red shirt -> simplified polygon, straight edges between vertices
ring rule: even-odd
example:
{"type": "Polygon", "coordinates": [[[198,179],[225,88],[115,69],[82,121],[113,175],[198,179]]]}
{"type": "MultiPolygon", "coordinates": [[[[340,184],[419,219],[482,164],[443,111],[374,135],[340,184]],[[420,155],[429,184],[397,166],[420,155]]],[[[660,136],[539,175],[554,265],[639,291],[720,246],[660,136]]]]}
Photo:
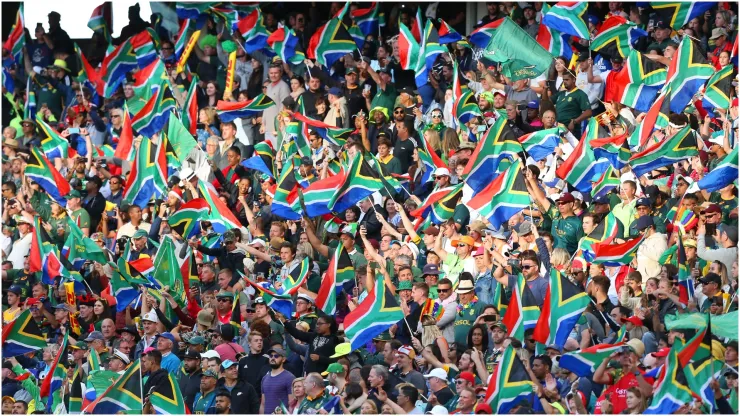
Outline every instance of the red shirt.
{"type": "Polygon", "coordinates": [[[719,62],[719,55],[724,51],[728,52],[731,57],[733,47],[732,43],[728,40],[726,40],[724,46],[721,48],[716,48],[711,54],[711,59],[714,66],[718,70],[722,68],[719,62]]]}
{"type": "MultiPolygon", "coordinates": [[[[626,399],[627,390],[632,387],[639,387],[639,384],[635,375],[631,373],[627,374],[621,373],[621,369],[617,374],[623,374],[615,381],[610,374],[612,384],[604,390],[602,394],[598,399],[594,410],[594,414],[601,414],[600,402],[605,399],[606,395],[609,394],[612,407],[611,414],[618,414],[627,408],[626,399]]],[[[654,379],[650,378],[645,378],[646,382],[652,385],[654,379]]],[[[644,375],[644,371],[638,369],[639,372],[644,375]]]]}

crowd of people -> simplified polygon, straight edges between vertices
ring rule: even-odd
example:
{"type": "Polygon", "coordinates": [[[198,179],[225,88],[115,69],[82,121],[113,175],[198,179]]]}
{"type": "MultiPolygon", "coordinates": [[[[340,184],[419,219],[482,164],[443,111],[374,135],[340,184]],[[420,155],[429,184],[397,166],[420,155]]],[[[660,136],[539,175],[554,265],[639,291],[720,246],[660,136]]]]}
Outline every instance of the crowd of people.
{"type": "MultiPolygon", "coordinates": [[[[735,180],[710,193],[697,184],[728,162],[737,171],[738,101],[710,116],[694,108],[668,115],[668,127],[655,130],[656,141],[667,140],[688,125],[696,136],[698,150],[639,176],[627,165],[616,171],[615,188],[598,196],[579,191],[560,174],[593,117],[599,120],[602,137],[630,134],[647,121],[645,113],[606,99],[625,60],[590,53],[588,41],[569,38],[575,57],[555,56],[550,69],[538,77],[513,81],[466,40],[465,11],[458,3],[435,3],[418,11],[398,3],[380,3],[387,24],[365,38],[363,47],[326,67],[311,59],[288,63],[264,49],[247,54],[240,33],[209,12],[184,70],[178,67],[178,35],[140,17],[138,5],[129,10],[130,21],[113,46],[148,28],[159,35],[158,49],[178,108],[183,108],[194,82],[197,116],[193,150],[167,177],[166,188],[140,206],[131,194],[134,160],[111,156],[125,134],[125,123],[147,105],[131,73],[110,97],[100,97],[83,82],[78,52],[64,28],[65,14],[53,11],[26,36],[21,62],[8,47],[3,49],[2,273],[3,327],[17,330],[20,324],[37,327],[47,346],[8,357],[3,333],[2,413],[25,414],[73,411],[77,398],[89,412],[119,377],[140,365],[142,381],[139,413],[162,413],[152,393],[168,387],[193,414],[491,414],[505,384],[499,364],[512,348],[531,389],[506,407],[510,413],[585,414],[640,414],[657,404],[663,374],[677,349],[702,329],[671,324],[690,314],[717,320],[738,310],[738,189],[735,180]],[[501,118],[513,138],[560,126],[564,139],[541,161],[521,152],[523,179],[531,203],[498,226],[465,204],[477,193],[466,180],[481,151],[480,141],[501,118]],[[311,217],[299,206],[295,218],[276,210],[283,171],[291,169],[301,190],[348,168],[357,155],[365,155],[375,176],[404,186],[366,194],[341,212],[311,217]],[[539,314],[555,295],[549,283],[556,270],[590,299],[563,343],[537,343],[532,321],[520,332],[506,326],[521,309],[523,289],[539,314]],[[418,20],[442,19],[462,36],[437,57],[420,87],[413,71],[403,69],[399,25],[424,27],[418,20]],[[346,325],[349,316],[373,303],[378,292],[396,300],[403,318],[358,347],[346,325]],[[69,187],[61,202],[26,173],[50,136],[47,126],[69,143],[69,155],[46,155],[59,189],[69,187]],[[629,261],[617,265],[594,261],[584,245],[615,220],[614,242],[641,241],[629,261]],[[296,147],[285,146],[297,112],[334,128],[350,130],[341,146],[325,137],[325,128],[307,127],[308,154],[295,156],[296,147]],[[208,202],[208,217],[199,220],[195,236],[182,235],[169,219],[198,197],[208,202]],[[268,109],[226,121],[220,120],[219,101],[243,103],[265,95],[274,102],[268,109]],[[561,358],[607,344],[624,346],[596,361],[587,375],[561,362],[561,358]],[[337,289],[334,314],[327,314],[320,298],[339,270],[334,253],[347,253],[349,278],[337,289]],[[458,73],[466,89],[475,95],[480,114],[461,125],[454,97],[458,73]],[[271,175],[249,164],[268,143],[275,152],[271,175]],[[462,194],[452,205],[429,208],[440,191],[462,184],[462,194]],[[138,294],[125,300],[114,280],[139,274],[144,279],[128,286],[138,294]],[[46,387],[64,355],[66,375],[59,383],[60,400],[46,387]],[[236,51],[232,91],[226,91],[229,54],[236,51]],[[280,289],[306,277],[287,297],[280,289]],[[37,108],[36,118],[27,117],[31,95],[37,108]],[[169,270],[140,270],[145,261],[169,270]],[[180,268],[187,288],[175,291],[180,268]],[[222,231],[225,215],[239,222],[222,231]],[[167,252],[185,268],[160,259],[167,252]],[[423,160],[428,151],[437,162],[432,168],[423,160]],[[101,385],[97,372],[112,377],[101,385]],[[98,249],[102,258],[84,257],[98,249]]],[[[586,24],[593,35],[609,17],[620,16],[650,33],[634,46],[655,62],[668,68],[683,37],[695,39],[701,54],[719,70],[731,64],[737,29],[737,9],[720,2],[680,27],[673,27],[646,3],[588,3],[586,24]]],[[[697,394],[676,406],[675,413],[738,413],[738,326],[733,331],[717,331],[708,342],[717,369],[709,383],[713,406],[697,394]]],[[[291,29],[301,51],[310,50],[312,35],[343,8],[344,3],[261,4],[266,30],[291,29]]],[[[476,29],[507,17],[535,38],[542,23],[542,2],[488,2],[476,29]]],[[[93,68],[105,58],[104,37],[96,33],[86,55],[93,68]]],[[[135,148],[148,141],[163,143],[164,132],[135,140],[135,148]]]]}

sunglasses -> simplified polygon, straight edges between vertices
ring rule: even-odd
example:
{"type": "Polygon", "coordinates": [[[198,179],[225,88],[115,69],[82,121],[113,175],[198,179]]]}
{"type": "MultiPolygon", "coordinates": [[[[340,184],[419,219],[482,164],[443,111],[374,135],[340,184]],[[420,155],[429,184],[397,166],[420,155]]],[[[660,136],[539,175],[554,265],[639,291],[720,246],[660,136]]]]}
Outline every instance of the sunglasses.
{"type": "Polygon", "coordinates": [[[556,204],[561,205],[565,205],[571,203],[569,202],[560,202],[560,201],[556,204]]]}
{"type": "Polygon", "coordinates": [[[231,299],[225,298],[220,298],[216,300],[219,302],[231,302],[231,299]]]}
{"type": "Polygon", "coordinates": [[[520,267],[524,270],[528,270],[534,267],[535,266],[529,265],[523,265],[520,267]]]}
{"type": "Polygon", "coordinates": [[[485,399],[485,395],[477,395],[476,398],[479,399],[485,399]]]}
{"type": "Polygon", "coordinates": [[[402,110],[396,110],[395,109],[394,114],[402,114],[405,112],[402,110]]]}
{"type": "Polygon", "coordinates": [[[270,358],[277,359],[275,358],[280,358],[283,356],[279,354],[270,354],[270,358]]]}
{"type": "Polygon", "coordinates": [[[121,116],[116,114],[115,115],[111,115],[111,118],[118,118],[121,116]]]}
{"type": "Polygon", "coordinates": [[[172,50],[175,48],[169,47],[163,47],[160,49],[165,50],[172,50]]]}
{"type": "Polygon", "coordinates": [[[459,247],[466,247],[469,245],[462,243],[460,243],[456,246],[459,247]]]}
{"type": "Polygon", "coordinates": [[[444,289],[439,288],[437,289],[438,293],[446,293],[451,291],[451,289],[450,288],[444,289]]]}
{"type": "Polygon", "coordinates": [[[431,117],[434,119],[441,119],[442,117],[442,115],[440,114],[433,114],[431,117]]]}
{"type": "Polygon", "coordinates": [[[535,341],[532,339],[526,339],[525,341],[529,343],[533,343],[535,341]]]}

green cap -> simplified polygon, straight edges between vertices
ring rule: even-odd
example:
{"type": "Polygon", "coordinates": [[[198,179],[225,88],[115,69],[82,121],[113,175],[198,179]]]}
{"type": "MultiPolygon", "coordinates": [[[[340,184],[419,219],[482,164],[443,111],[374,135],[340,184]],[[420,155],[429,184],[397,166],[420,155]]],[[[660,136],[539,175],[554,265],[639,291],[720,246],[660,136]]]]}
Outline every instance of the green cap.
{"type": "Polygon", "coordinates": [[[344,225],[341,230],[341,234],[347,234],[351,236],[354,239],[357,233],[358,225],[357,223],[350,223],[345,225],[344,225]]]}
{"type": "Polygon", "coordinates": [[[412,290],[412,286],[413,286],[411,281],[400,281],[397,290],[412,290]]]}
{"type": "Polygon", "coordinates": [[[205,338],[201,336],[197,336],[193,337],[187,342],[192,345],[196,345],[205,344],[205,338]]]}
{"type": "Polygon", "coordinates": [[[82,197],[80,193],[80,192],[75,189],[72,189],[65,197],[65,199],[69,200],[73,198],[80,198],[82,197]]]}
{"type": "Polygon", "coordinates": [[[208,370],[203,371],[202,376],[205,377],[212,377],[217,379],[219,378],[217,374],[212,370],[208,369],[208,370]]]}
{"type": "Polygon", "coordinates": [[[70,346],[70,348],[75,349],[85,350],[85,351],[89,349],[88,345],[85,341],[79,340],[81,341],[78,341],[73,345],[70,346]]]}
{"type": "Polygon", "coordinates": [[[148,235],[149,234],[145,231],[146,230],[140,229],[136,231],[135,232],[132,237],[133,239],[137,239],[147,237],[148,235]]]}
{"type": "Polygon", "coordinates": [[[233,293],[230,292],[226,290],[222,289],[223,290],[220,290],[216,296],[218,298],[228,298],[233,299],[233,293]]]}
{"type": "Polygon", "coordinates": [[[341,364],[334,362],[336,363],[331,363],[327,368],[327,370],[321,373],[322,376],[326,376],[331,373],[336,374],[342,373],[345,371],[343,366],[341,364]]]}
{"type": "Polygon", "coordinates": [[[374,338],[373,339],[373,340],[378,341],[390,341],[391,339],[390,335],[388,331],[384,331],[374,338]]]}

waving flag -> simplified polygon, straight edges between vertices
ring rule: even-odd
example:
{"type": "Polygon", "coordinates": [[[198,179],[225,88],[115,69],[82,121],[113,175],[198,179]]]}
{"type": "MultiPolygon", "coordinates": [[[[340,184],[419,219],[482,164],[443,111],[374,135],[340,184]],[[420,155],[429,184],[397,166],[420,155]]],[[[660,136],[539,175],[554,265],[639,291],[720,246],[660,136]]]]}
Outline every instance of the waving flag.
{"type": "Polygon", "coordinates": [[[24,31],[25,27],[24,20],[24,4],[20,3],[12,28],[6,40],[3,45],[3,49],[9,51],[18,65],[23,65],[23,59],[22,55],[25,44],[25,35],[24,31]]]}
{"type": "Polygon", "coordinates": [[[440,17],[438,20],[440,24],[439,35],[439,44],[443,45],[445,44],[458,42],[464,38],[440,17]]]}
{"type": "Polygon", "coordinates": [[[404,318],[404,314],[395,298],[385,284],[383,277],[376,281],[372,290],[370,290],[366,298],[352,311],[345,317],[344,322],[345,335],[350,339],[351,347],[354,350],[361,348],[375,337],[386,330],[399,321],[404,318]]]}
{"type": "Polygon", "coordinates": [[[299,167],[294,165],[297,157],[291,157],[289,162],[284,164],[280,176],[277,180],[277,185],[271,208],[272,214],[285,219],[296,221],[300,220],[303,214],[300,202],[298,182],[296,178],[296,173],[299,167]]]}
{"type": "Polygon", "coordinates": [[[706,58],[706,52],[688,36],[684,36],[674,56],[672,57],[667,76],[667,82],[670,83],[671,88],[670,111],[677,113],[682,113],[687,106],[692,102],[695,94],[702,86],[716,71],[714,67],[706,58]]]}
{"type": "Polygon", "coordinates": [[[185,414],[189,413],[186,405],[175,374],[170,373],[164,381],[157,384],[156,387],[149,397],[152,406],[156,414],[163,414],[167,415],[174,414],[185,414]]]}
{"type": "Polygon", "coordinates": [[[78,56],[80,63],[80,69],[77,75],[77,80],[86,85],[98,96],[105,96],[105,83],[99,71],[92,67],[77,44],[75,44],[75,50],[78,56]]]}
{"type": "Polygon", "coordinates": [[[497,365],[491,378],[486,393],[485,402],[489,404],[494,414],[508,414],[521,400],[525,400],[532,394],[533,384],[525,366],[519,358],[515,349],[511,346],[507,346],[497,365]]]}
{"type": "Polygon", "coordinates": [[[661,370],[661,375],[657,382],[657,387],[653,392],[653,399],[650,405],[644,412],[644,414],[672,414],[682,406],[693,401],[694,394],[689,387],[683,367],[679,362],[676,349],[680,348],[680,343],[674,343],[666,359],[666,363],[661,370]]]}
{"type": "Polygon", "coordinates": [[[41,147],[48,159],[65,158],[68,156],[69,142],[63,138],[45,122],[38,117],[37,121],[39,128],[39,134],[41,142],[41,147]]]}
{"type": "Polygon", "coordinates": [[[618,101],[625,105],[643,112],[647,112],[666,81],[667,70],[663,65],[648,58],[639,52],[633,50],[629,54],[625,62],[624,68],[613,77],[610,88],[605,91],[605,98],[606,102],[618,101]]]}
{"type": "Polygon", "coordinates": [[[538,77],[549,69],[552,63],[552,55],[534,39],[520,26],[510,18],[505,17],[491,39],[484,52],[483,57],[493,61],[503,63],[501,73],[513,81],[538,77]],[[521,53],[526,50],[526,54],[521,53]]]}
{"type": "Polygon", "coordinates": [[[560,361],[560,367],[568,370],[580,377],[590,377],[602,362],[613,353],[618,351],[627,344],[621,342],[613,344],[600,344],[584,349],[573,352],[568,352],[561,356],[560,361]]]}
{"type": "Polygon", "coordinates": [[[191,151],[197,147],[197,143],[193,137],[180,120],[175,116],[173,111],[169,119],[167,129],[163,136],[166,137],[176,155],[177,160],[182,164],[186,161],[191,151]]]}
{"type": "Polygon", "coordinates": [[[260,94],[254,98],[254,99],[242,102],[230,102],[218,100],[216,108],[217,113],[221,121],[224,122],[232,121],[237,118],[244,118],[261,115],[263,111],[272,106],[276,103],[268,96],[264,94],[260,94]]]}
{"type": "Polygon", "coordinates": [[[337,189],[328,203],[328,208],[335,212],[342,212],[377,191],[383,189],[383,183],[376,171],[371,168],[361,153],[358,153],[352,162],[346,176],[344,183],[337,189]]]}
{"type": "Polygon", "coordinates": [[[717,2],[650,2],[650,5],[654,12],[658,14],[660,20],[664,21],[668,25],[676,30],[688,24],[694,18],[703,14],[708,10],[715,6],[717,2]]]}
{"type": "Polygon", "coordinates": [[[114,157],[119,159],[133,161],[135,156],[135,149],[133,144],[134,138],[131,118],[128,109],[127,104],[124,102],[122,118],[122,129],[119,137],[119,141],[114,154],[114,157]]]}
{"type": "Polygon", "coordinates": [[[181,115],[181,120],[182,124],[191,135],[195,136],[197,130],[198,114],[197,91],[197,87],[199,79],[195,73],[194,75],[186,96],[181,115]]]}
{"type": "Polygon", "coordinates": [[[738,147],[736,146],[717,166],[702,178],[698,182],[699,189],[703,190],[709,193],[718,191],[738,179],[738,147]]]}
{"type": "Polygon", "coordinates": [[[428,72],[433,66],[435,61],[440,54],[447,53],[448,50],[446,46],[441,45],[438,32],[430,19],[426,23],[422,37],[421,49],[419,63],[420,68],[416,69],[415,81],[418,87],[422,86],[428,83],[428,72]]]}
{"type": "Polygon", "coordinates": [[[102,33],[106,40],[110,40],[112,24],[112,2],[105,2],[95,8],[88,22],[87,26],[95,32],[102,33]]]}
{"type": "Polygon", "coordinates": [[[402,69],[407,70],[415,70],[419,65],[419,61],[421,58],[421,48],[419,41],[415,40],[411,30],[404,24],[399,21],[399,33],[397,42],[399,54],[399,63],[402,69]]]}
{"type": "Polygon", "coordinates": [[[304,257],[300,263],[296,264],[282,283],[286,294],[294,295],[298,290],[303,284],[311,273],[311,261],[308,257],[304,257]]]}
{"type": "Polygon", "coordinates": [[[174,53],[175,59],[179,59],[182,55],[188,42],[189,33],[193,25],[193,21],[189,19],[183,19],[180,24],[178,32],[174,46],[174,53]]]}
{"type": "Polygon", "coordinates": [[[317,62],[327,67],[331,67],[335,62],[345,55],[353,52],[357,47],[354,39],[349,33],[340,20],[336,17],[331,19],[314,33],[310,40],[306,55],[311,59],[316,59],[317,62]]]}
{"type": "Polygon", "coordinates": [[[4,325],[2,336],[2,350],[4,358],[13,357],[31,352],[35,352],[47,346],[46,338],[41,332],[29,309],[24,309],[15,320],[8,324],[4,325]]]}
{"type": "Polygon", "coordinates": [[[343,283],[354,280],[355,276],[354,268],[348,253],[342,244],[339,244],[335,250],[330,260],[328,269],[322,278],[322,283],[315,301],[316,307],[328,315],[334,315],[336,311],[336,300],[337,292],[341,291],[343,283]]]}
{"type": "Polygon", "coordinates": [[[77,224],[69,217],[67,217],[67,226],[69,230],[67,238],[62,249],[62,256],[71,263],[73,268],[77,270],[81,269],[86,260],[98,262],[102,264],[107,263],[107,258],[102,248],[94,241],[85,235],[77,224]]]}
{"type": "Polygon", "coordinates": [[[244,47],[246,52],[250,54],[267,47],[267,40],[270,35],[270,33],[263,24],[263,18],[259,8],[256,8],[234,25],[232,29],[239,32],[245,40],[244,47]]]}
{"type": "Polygon", "coordinates": [[[565,128],[559,126],[554,128],[541,130],[519,137],[518,140],[527,154],[535,161],[543,160],[554,152],[557,146],[563,142],[562,135],[566,133],[565,128]]]}
{"type": "Polygon", "coordinates": [[[207,218],[210,211],[210,206],[206,200],[202,198],[196,198],[184,204],[167,219],[171,229],[175,231],[185,239],[188,239],[200,233],[197,226],[202,219],[207,218]]]}
{"type": "Polygon", "coordinates": [[[40,397],[48,397],[46,408],[47,413],[52,414],[59,411],[58,406],[62,406],[64,410],[64,403],[62,391],[62,385],[67,378],[68,354],[67,350],[69,333],[65,331],[63,341],[50,367],[47,376],[41,384],[39,393],[40,397]]]}
{"type": "Polygon", "coordinates": [[[100,70],[101,80],[104,84],[104,95],[107,99],[112,96],[123,81],[127,73],[134,70],[139,66],[132,42],[133,37],[128,39],[116,47],[112,52],[105,56],[100,70]]]}
{"type": "Polygon", "coordinates": [[[350,12],[352,17],[362,33],[366,37],[372,35],[374,36],[379,34],[380,22],[380,8],[377,2],[372,2],[369,8],[359,9],[350,12]]]}
{"type": "Polygon", "coordinates": [[[254,145],[254,155],[248,159],[241,162],[241,166],[249,169],[253,169],[266,174],[274,178],[272,167],[274,163],[275,152],[269,142],[264,141],[254,145]]]}
{"type": "Polygon", "coordinates": [[[55,202],[66,208],[66,201],[65,196],[70,192],[70,186],[65,177],[60,174],[54,166],[37,147],[32,147],[30,153],[30,157],[24,171],[25,175],[40,185],[49,195],[55,202]]]}
{"type": "Polygon", "coordinates": [[[420,218],[429,218],[433,224],[440,224],[449,220],[453,216],[455,208],[459,203],[462,197],[464,183],[433,191],[419,208],[411,213],[411,215],[420,218]]]}
{"type": "Polygon", "coordinates": [[[600,54],[612,57],[618,56],[624,58],[628,56],[639,38],[649,36],[646,32],[633,23],[620,16],[615,15],[608,18],[600,27],[590,45],[591,50],[600,54]]]}
{"type": "Polygon", "coordinates": [[[303,192],[303,198],[307,216],[311,217],[315,217],[327,214],[333,211],[329,208],[329,204],[335,196],[338,188],[343,186],[346,180],[346,172],[340,172],[339,174],[315,181],[308,186],[303,192]]]}
{"type": "Polygon", "coordinates": [[[590,302],[588,294],[573,283],[556,269],[552,267],[549,278],[549,284],[539,318],[534,331],[533,337],[537,342],[547,345],[554,344],[563,347],[572,330],[590,302]]]}
{"type": "Polygon", "coordinates": [[[46,284],[52,284],[54,279],[62,275],[67,273],[61,261],[61,256],[56,245],[43,227],[38,216],[34,218],[34,233],[32,237],[30,253],[29,254],[29,272],[42,272],[42,281],[46,284]]]}
{"type": "Polygon", "coordinates": [[[150,137],[162,130],[168,122],[171,112],[175,107],[175,101],[168,84],[164,83],[131,120],[132,128],[136,130],[139,134],[146,137],[150,137]]]}
{"type": "Polygon", "coordinates": [[[117,268],[114,268],[112,275],[110,279],[111,291],[116,300],[116,308],[117,312],[124,312],[127,307],[138,298],[141,294],[123,275],[117,268]]]}
{"type": "Polygon", "coordinates": [[[612,244],[612,239],[607,240],[599,243],[595,243],[591,246],[594,256],[593,263],[602,264],[609,266],[618,266],[630,264],[634,258],[637,251],[644,238],[645,237],[637,237],[622,243],[612,244]]]}
{"type": "Polygon", "coordinates": [[[618,170],[625,166],[628,162],[631,155],[627,140],[629,135],[626,133],[618,136],[604,138],[594,139],[589,142],[590,145],[593,149],[594,156],[598,159],[604,158],[608,160],[613,167],[618,170]]]}
{"type": "Polygon", "coordinates": [[[211,209],[208,219],[212,224],[214,232],[221,234],[234,228],[240,228],[242,225],[225,203],[219,199],[219,195],[212,186],[204,184],[201,180],[198,184],[199,194],[208,202],[211,209]]]}
{"type": "Polygon", "coordinates": [[[628,140],[631,148],[633,149],[646,146],[653,135],[653,130],[663,128],[668,125],[668,115],[671,113],[669,108],[671,101],[670,102],[671,89],[670,85],[665,85],[657,97],[652,103],[641,123],[639,123],[628,140]]]}
{"type": "Polygon", "coordinates": [[[730,107],[730,101],[734,68],[733,65],[727,65],[715,73],[711,77],[707,82],[702,102],[702,106],[710,115],[714,115],[714,109],[718,108],[722,109],[726,109],[730,107]]]}
{"type": "Polygon", "coordinates": [[[598,137],[598,122],[593,116],[589,121],[588,126],[577,146],[568,158],[556,171],[556,176],[564,180],[575,188],[580,192],[590,192],[591,188],[590,179],[596,175],[603,173],[610,164],[608,160],[596,158],[592,148],[585,145],[592,140],[598,137]]]}
{"type": "MultiPolygon", "coordinates": [[[[10,93],[13,94],[15,90],[15,83],[12,76],[6,67],[2,67],[2,85],[5,90],[10,93]]],[[[27,92],[28,94],[32,93],[31,89],[27,86],[27,92]]],[[[31,81],[31,77],[29,77],[29,82],[31,81]]],[[[32,119],[36,117],[31,117],[32,119]]]]}
{"type": "Polygon", "coordinates": [[[154,40],[151,34],[152,32],[156,36],[156,33],[145,30],[129,38],[133,50],[136,57],[137,65],[142,68],[143,68],[149,65],[154,61],[159,60],[155,46],[154,40]]]}
{"type": "Polygon", "coordinates": [[[559,2],[550,8],[547,14],[543,14],[542,24],[566,34],[572,35],[584,39],[590,39],[590,34],[585,19],[587,11],[588,2],[559,2]]]}
{"type": "Polygon", "coordinates": [[[96,400],[87,406],[82,413],[101,414],[118,414],[119,412],[130,413],[141,413],[143,409],[142,402],[142,390],[141,369],[140,360],[136,359],[128,368],[106,391],[99,395],[96,400]]]}
{"type": "Polygon", "coordinates": [[[294,112],[292,115],[294,119],[306,124],[321,137],[329,142],[334,146],[343,147],[350,135],[355,129],[347,129],[331,126],[320,121],[310,118],[299,112],[294,112]]]}
{"type": "Polygon", "coordinates": [[[511,166],[498,176],[488,185],[483,189],[476,193],[465,205],[472,210],[478,212],[480,216],[486,218],[494,228],[499,228],[501,224],[505,223],[514,215],[529,207],[531,202],[524,180],[522,173],[522,164],[520,160],[516,159],[511,166]]]}
{"type": "MultiPolygon", "coordinates": [[[[536,37],[536,41],[553,56],[564,56],[569,62],[573,55],[573,50],[569,43],[570,35],[563,33],[544,24],[540,24],[538,28],[538,32],[536,37]]],[[[541,12],[543,16],[547,14],[551,8],[548,4],[543,2],[541,12]]]]}
{"type": "Polygon", "coordinates": [[[592,198],[596,198],[600,196],[607,195],[610,191],[614,189],[620,185],[620,176],[619,171],[615,170],[614,166],[609,166],[604,172],[604,173],[599,176],[596,181],[594,181],[591,193],[592,198]]]}
{"type": "MultiPolygon", "coordinates": [[[[32,120],[36,119],[36,106],[37,108],[36,99],[36,94],[31,87],[32,78],[30,76],[27,81],[26,92],[26,100],[24,106],[24,113],[23,115],[24,119],[28,119],[32,120]]],[[[11,88],[14,89],[14,85],[11,85],[11,88]]],[[[13,82],[11,78],[11,83],[13,82]]],[[[2,69],[5,71],[5,68],[2,69]]]]}
{"type": "Polygon", "coordinates": [[[179,19],[187,19],[198,20],[201,15],[207,14],[214,3],[212,2],[176,2],[176,13],[179,19]]]}
{"type": "Polygon", "coordinates": [[[673,136],[653,145],[634,155],[630,158],[629,163],[634,173],[638,178],[651,171],[689,158],[698,155],[698,151],[696,135],[690,125],[687,125],[673,136]]]}
{"type": "Polygon", "coordinates": [[[591,263],[594,259],[593,244],[602,242],[609,241],[616,237],[620,237],[624,235],[624,231],[620,222],[611,212],[606,215],[593,231],[579,241],[579,248],[585,260],[591,263]]]}
{"type": "Polygon", "coordinates": [[[495,30],[500,26],[504,19],[502,18],[482,26],[470,33],[469,39],[470,43],[480,48],[485,48],[489,45],[490,40],[493,36],[495,30]]]}
{"type": "Polygon", "coordinates": [[[507,120],[503,117],[499,117],[494,124],[488,130],[483,138],[479,141],[464,170],[465,182],[475,191],[481,191],[501,172],[507,168],[518,159],[518,153],[523,151],[522,146],[514,136],[512,130],[508,127],[507,120]]]}
{"type": "Polygon", "coordinates": [[[506,325],[508,331],[507,335],[521,340],[524,336],[525,330],[535,327],[541,312],[532,292],[521,273],[519,273],[514,287],[512,293],[507,309],[506,314],[501,321],[506,325]]]}
{"type": "Polygon", "coordinates": [[[280,57],[283,62],[288,62],[297,65],[302,63],[305,59],[305,55],[300,46],[298,37],[295,34],[292,29],[287,29],[284,27],[280,27],[269,36],[267,40],[268,46],[280,57]]]}
{"type": "Polygon", "coordinates": [[[478,103],[472,91],[468,89],[464,92],[462,90],[461,80],[457,61],[453,60],[453,84],[452,88],[453,100],[452,113],[453,117],[457,122],[459,126],[466,124],[474,117],[482,117],[483,115],[478,105],[478,103]]]}
{"type": "Polygon", "coordinates": [[[124,200],[143,209],[152,197],[162,195],[167,188],[167,164],[165,150],[163,146],[155,146],[148,137],[143,137],[136,154],[136,158],[133,164],[125,187],[124,196],[124,200]]]}

